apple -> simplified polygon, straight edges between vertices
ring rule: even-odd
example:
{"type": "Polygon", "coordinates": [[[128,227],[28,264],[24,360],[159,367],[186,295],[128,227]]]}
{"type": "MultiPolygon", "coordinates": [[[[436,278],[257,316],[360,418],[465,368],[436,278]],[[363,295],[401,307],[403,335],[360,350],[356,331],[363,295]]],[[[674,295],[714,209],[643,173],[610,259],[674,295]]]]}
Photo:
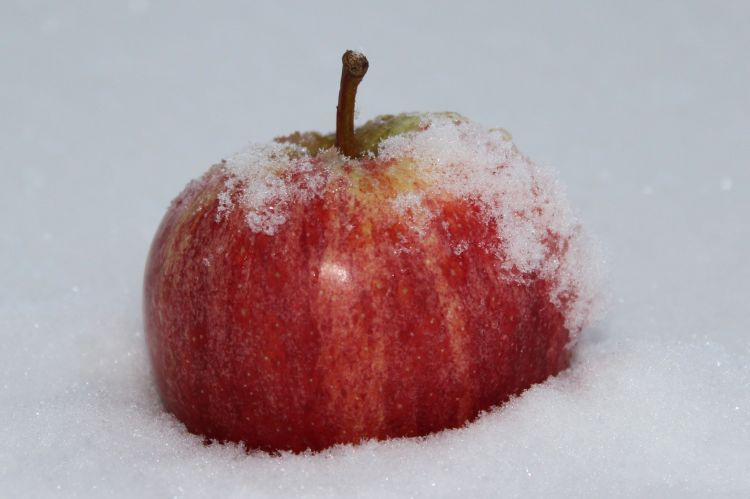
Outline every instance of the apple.
{"type": "Polygon", "coordinates": [[[587,274],[588,242],[552,176],[519,153],[506,131],[486,129],[455,113],[411,113],[378,117],[354,130],[354,95],[369,65],[363,55],[349,51],[344,54],[336,134],[298,133],[254,146],[216,165],[188,186],[171,204],[154,238],[145,271],[144,318],[153,371],[163,404],[192,432],[214,440],[242,442],[250,449],[299,452],[370,439],[419,436],[463,425],[480,414],[568,367],[574,337],[590,322],[595,293],[587,274]]]}

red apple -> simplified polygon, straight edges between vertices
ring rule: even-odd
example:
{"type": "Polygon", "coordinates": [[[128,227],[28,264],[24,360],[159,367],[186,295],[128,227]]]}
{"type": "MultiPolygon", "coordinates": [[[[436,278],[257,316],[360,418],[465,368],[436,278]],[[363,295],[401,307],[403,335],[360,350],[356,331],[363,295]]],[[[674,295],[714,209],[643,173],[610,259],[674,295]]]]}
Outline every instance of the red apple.
{"type": "Polygon", "coordinates": [[[586,324],[592,301],[591,286],[579,276],[586,244],[552,177],[519,154],[505,132],[484,129],[456,114],[407,114],[377,118],[354,131],[353,123],[354,92],[368,65],[361,54],[345,53],[336,135],[296,134],[248,150],[211,168],[202,178],[189,184],[171,205],[153,241],[145,273],[144,316],[153,369],[163,403],[192,432],[223,441],[242,441],[251,449],[304,451],[373,438],[416,436],[458,426],[568,366],[571,340],[586,324]]]}

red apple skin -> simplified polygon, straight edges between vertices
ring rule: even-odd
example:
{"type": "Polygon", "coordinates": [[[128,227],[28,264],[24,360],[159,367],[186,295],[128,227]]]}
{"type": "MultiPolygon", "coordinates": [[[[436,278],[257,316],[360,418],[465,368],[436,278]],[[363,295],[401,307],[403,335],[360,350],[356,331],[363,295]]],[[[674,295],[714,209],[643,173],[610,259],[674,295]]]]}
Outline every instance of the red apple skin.
{"type": "MultiPolygon", "coordinates": [[[[460,425],[568,366],[570,335],[560,308],[549,301],[551,283],[533,274],[511,280],[490,248],[497,239],[495,224],[487,223],[474,201],[459,199],[426,199],[435,215],[421,236],[385,201],[399,191],[392,178],[380,174],[377,160],[364,163],[372,182],[360,181],[355,193],[350,186],[332,186],[320,197],[287,206],[287,221],[271,236],[250,231],[240,205],[217,222],[218,199],[227,178],[219,166],[191,184],[173,203],[155,236],[146,268],[144,302],[145,325],[153,369],[163,403],[192,432],[214,440],[243,442],[250,449],[302,451],[320,450],[338,443],[357,443],[364,439],[419,436],[460,425]],[[456,242],[467,241],[468,249],[456,255],[456,242]]],[[[567,244],[550,235],[551,257],[560,257],[567,244]]]]}

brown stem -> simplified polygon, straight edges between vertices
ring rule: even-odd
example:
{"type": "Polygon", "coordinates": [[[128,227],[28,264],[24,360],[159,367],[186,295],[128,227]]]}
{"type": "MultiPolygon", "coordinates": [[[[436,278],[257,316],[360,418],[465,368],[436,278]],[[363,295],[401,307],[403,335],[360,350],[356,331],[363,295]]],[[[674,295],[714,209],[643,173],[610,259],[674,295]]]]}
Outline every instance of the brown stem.
{"type": "Polygon", "coordinates": [[[337,110],[336,127],[336,140],[335,144],[342,154],[349,157],[356,157],[359,153],[358,145],[354,133],[354,122],[355,100],[357,88],[368,69],[369,63],[366,57],[361,53],[348,50],[342,55],[342,70],[337,110]]]}

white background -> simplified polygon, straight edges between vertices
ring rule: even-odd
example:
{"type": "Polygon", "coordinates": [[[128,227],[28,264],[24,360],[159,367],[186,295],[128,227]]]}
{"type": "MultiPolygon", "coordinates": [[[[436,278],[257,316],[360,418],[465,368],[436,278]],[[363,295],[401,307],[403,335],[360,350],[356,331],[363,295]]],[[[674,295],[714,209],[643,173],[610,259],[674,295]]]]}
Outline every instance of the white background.
{"type": "Polygon", "coordinates": [[[57,2],[5,0],[0,8],[0,449],[0,496],[241,497],[334,496],[462,497],[558,495],[738,496],[750,494],[750,268],[747,261],[750,243],[750,2],[372,2],[368,8],[355,2],[57,2]],[[315,456],[247,456],[231,446],[204,446],[161,410],[150,379],[140,308],[142,273],[149,242],[169,202],[189,180],[251,141],[264,141],[295,130],[333,129],[341,53],[347,48],[364,49],[372,65],[359,93],[359,122],[387,112],[455,110],[486,125],[510,129],[519,147],[539,163],[556,169],[586,227],[605,247],[610,273],[612,304],[608,318],[585,337],[575,366],[562,377],[538,387],[467,428],[421,441],[374,443],[315,456]]]}

